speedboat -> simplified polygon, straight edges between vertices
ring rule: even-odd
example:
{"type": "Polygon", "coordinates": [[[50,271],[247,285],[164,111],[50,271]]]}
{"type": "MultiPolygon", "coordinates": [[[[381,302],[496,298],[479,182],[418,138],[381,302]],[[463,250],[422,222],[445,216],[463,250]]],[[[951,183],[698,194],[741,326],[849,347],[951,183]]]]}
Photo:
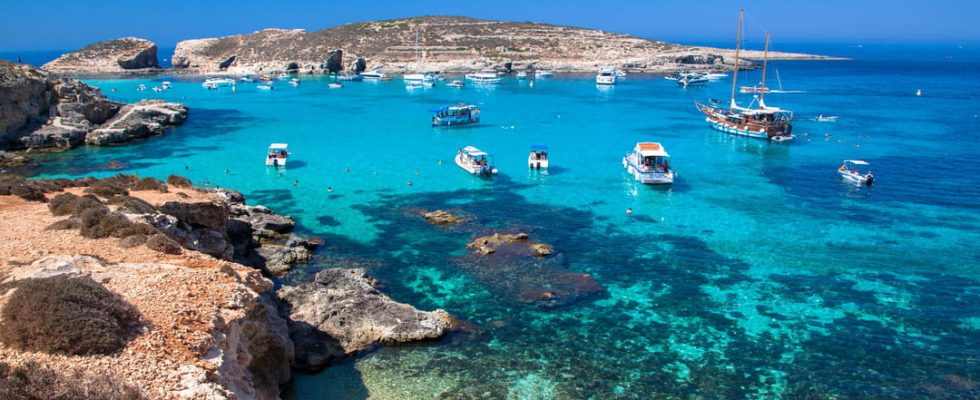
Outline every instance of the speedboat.
{"type": "Polygon", "coordinates": [[[704,77],[712,81],[723,79],[728,77],[728,74],[724,73],[706,73],[705,72],[704,77]]]}
{"type": "Polygon", "coordinates": [[[299,86],[301,82],[299,78],[293,78],[289,80],[289,83],[290,85],[298,87],[299,86]]]}
{"type": "Polygon", "coordinates": [[[626,78],[627,76],[627,72],[622,70],[616,69],[615,71],[617,78],[626,78]]]}
{"type": "Polygon", "coordinates": [[[210,82],[205,82],[201,84],[205,88],[209,90],[213,90],[218,88],[218,86],[216,83],[210,82]]]}
{"type": "Polygon", "coordinates": [[[290,75],[286,73],[283,73],[277,76],[278,81],[279,80],[288,80],[290,77],[290,75]]]}
{"type": "Polygon", "coordinates": [[[274,89],[275,88],[271,85],[257,85],[256,88],[260,90],[266,90],[270,91],[274,89]]]}
{"type": "Polygon", "coordinates": [[[446,85],[448,86],[456,88],[462,88],[465,86],[464,85],[463,81],[459,80],[454,80],[450,82],[446,85]]]}
{"type": "Polygon", "coordinates": [[[497,169],[493,167],[492,156],[472,146],[467,146],[460,149],[454,160],[458,166],[469,173],[474,175],[487,176],[491,176],[498,173],[497,169]]]}
{"type": "Polygon", "coordinates": [[[388,76],[379,69],[375,69],[377,70],[363,72],[359,75],[365,79],[372,80],[385,80],[388,76]]]}
{"type": "Polygon", "coordinates": [[[861,160],[844,160],[838,169],[838,174],[844,179],[855,184],[863,186],[872,186],[874,182],[874,177],[869,169],[865,172],[861,172],[860,170],[865,168],[869,168],[870,165],[868,162],[861,160]]]}
{"type": "Polygon", "coordinates": [[[266,166],[281,167],[285,167],[289,155],[288,146],[286,143],[274,143],[269,146],[265,162],[266,166]]]}
{"type": "Polygon", "coordinates": [[[615,85],[617,78],[615,68],[609,67],[603,67],[598,70],[598,74],[596,76],[596,85],[615,85]]]}
{"type": "Polygon", "coordinates": [[[146,85],[144,84],[139,84],[137,88],[137,91],[145,91],[146,89],[146,85]]]}
{"type": "Polygon", "coordinates": [[[498,73],[493,70],[486,69],[476,73],[466,74],[464,79],[470,80],[476,83],[487,83],[491,84],[498,83],[502,80],[501,79],[498,73]]]}
{"type": "Polygon", "coordinates": [[[467,125],[470,124],[478,123],[480,119],[480,110],[474,105],[461,104],[457,106],[440,107],[442,108],[428,110],[436,114],[432,118],[432,127],[467,125]]]}
{"type": "Polygon", "coordinates": [[[207,86],[212,85],[216,87],[221,87],[230,86],[235,84],[235,80],[228,78],[206,78],[202,85],[206,87],[207,86]]]}
{"type": "Polygon", "coordinates": [[[351,81],[349,82],[357,81],[361,81],[365,78],[363,76],[359,75],[346,74],[342,74],[337,76],[337,80],[342,81],[351,81]]]}
{"type": "Polygon", "coordinates": [[[743,86],[738,89],[742,93],[756,93],[754,94],[763,93],[767,93],[771,92],[771,89],[765,87],[757,86],[743,86]]]}
{"type": "Polygon", "coordinates": [[[431,81],[423,81],[422,84],[423,87],[427,88],[431,88],[435,86],[435,82],[431,81]]]}
{"type": "Polygon", "coordinates": [[[406,89],[411,90],[423,88],[423,87],[422,83],[412,82],[406,84],[406,89]]]}
{"type": "Polygon", "coordinates": [[[699,85],[709,82],[708,78],[701,74],[696,74],[692,75],[687,75],[677,80],[678,85],[686,88],[690,86],[699,85]]]}
{"type": "Polygon", "coordinates": [[[528,79],[527,78],[528,76],[527,72],[523,71],[521,71],[516,74],[516,78],[520,80],[528,79]]]}
{"type": "Polygon", "coordinates": [[[820,122],[837,122],[837,121],[839,117],[837,116],[825,116],[821,114],[815,118],[815,121],[820,122]]]}
{"type": "Polygon", "coordinates": [[[533,144],[530,149],[530,153],[528,159],[529,168],[534,169],[546,169],[549,167],[548,146],[540,144],[533,144]]]}
{"type": "Polygon", "coordinates": [[[638,142],[631,153],[627,154],[623,159],[623,165],[627,172],[634,177],[636,181],[645,184],[672,184],[676,175],[675,171],[670,168],[668,161],[669,155],[660,143],[652,142],[638,142]]]}
{"type": "Polygon", "coordinates": [[[164,89],[170,89],[171,87],[172,86],[170,81],[164,81],[161,83],[161,87],[164,89]]]}
{"type": "Polygon", "coordinates": [[[255,78],[254,78],[249,75],[245,75],[240,78],[240,81],[245,82],[254,82],[255,80],[255,78]]]}
{"type": "Polygon", "coordinates": [[[342,88],[343,86],[343,84],[339,82],[332,82],[328,83],[328,88],[333,89],[342,88]]]}
{"type": "Polygon", "coordinates": [[[545,78],[552,77],[553,73],[549,71],[545,70],[537,70],[539,71],[535,71],[535,77],[538,78],[545,78]]]}
{"type": "Polygon", "coordinates": [[[267,75],[261,75],[259,79],[263,82],[272,82],[273,80],[271,76],[267,75]]]}

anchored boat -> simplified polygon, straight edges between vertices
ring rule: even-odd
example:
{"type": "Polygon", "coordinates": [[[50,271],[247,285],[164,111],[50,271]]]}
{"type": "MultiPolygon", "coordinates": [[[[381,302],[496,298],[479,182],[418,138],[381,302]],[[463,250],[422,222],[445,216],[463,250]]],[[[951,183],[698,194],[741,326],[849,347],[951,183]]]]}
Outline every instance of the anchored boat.
{"type": "Polygon", "coordinates": [[[436,114],[432,118],[432,127],[443,127],[465,125],[478,123],[480,119],[480,110],[474,105],[467,105],[462,103],[457,106],[451,106],[428,110],[436,114]]]}
{"type": "Polygon", "coordinates": [[[670,156],[660,143],[652,142],[638,142],[632,152],[626,155],[623,159],[623,164],[629,174],[633,176],[637,182],[645,184],[672,184],[676,175],[676,173],[670,168],[668,160],[670,156]]]}
{"type": "Polygon", "coordinates": [[[493,84],[501,82],[501,78],[497,72],[488,68],[477,73],[466,74],[464,79],[470,80],[476,83],[480,83],[493,84]]]}
{"type": "Polygon", "coordinates": [[[596,85],[616,85],[617,76],[616,71],[614,67],[604,67],[599,69],[596,78],[596,85]]]}
{"type": "Polygon", "coordinates": [[[285,167],[289,155],[288,146],[286,143],[272,143],[268,149],[266,159],[266,166],[281,167],[285,167]]]}
{"type": "Polygon", "coordinates": [[[483,176],[491,176],[497,173],[497,169],[493,167],[492,156],[472,146],[467,146],[460,149],[455,158],[456,164],[461,168],[471,174],[483,176]]]}
{"type": "Polygon", "coordinates": [[[528,159],[529,168],[534,169],[548,169],[549,165],[548,146],[541,144],[533,144],[531,147],[528,159]]]}
{"type": "Polygon", "coordinates": [[[870,164],[868,162],[861,160],[844,160],[838,170],[838,175],[850,182],[863,186],[872,186],[875,178],[869,169],[865,172],[860,171],[862,169],[869,168],[870,164]]]}
{"type": "Polygon", "coordinates": [[[733,71],[730,104],[728,108],[724,108],[713,105],[707,105],[700,103],[695,103],[697,109],[705,115],[705,119],[712,128],[729,134],[779,142],[791,140],[795,138],[792,134],[792,124],[793,112],[775,107],[765,105],[765,95],[768,90],[765,85],[770,33],[766,33],[765,47],[763,61],[762,82],[758,88],[757,101],[757,107],[753,108],[739,106],[736,101],[737,77],[742,37],[742,27],[744,16],[744,11],[740,11],[739,18],[737,41],[733,71]]]}

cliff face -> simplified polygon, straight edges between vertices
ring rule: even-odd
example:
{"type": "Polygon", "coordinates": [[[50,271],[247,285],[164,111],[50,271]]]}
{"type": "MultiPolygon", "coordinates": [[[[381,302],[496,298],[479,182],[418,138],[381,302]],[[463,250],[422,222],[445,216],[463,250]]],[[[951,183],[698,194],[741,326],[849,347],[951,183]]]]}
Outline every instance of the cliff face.
{"type": "Polygon", "coordinates": [[[68,148],[86,143],[96,145],[113,144],[132,139],[161,133],[168,127],[180,124],[186,119],[187,109],[183,105],[158,101],[143,102],[131,105],[111,101],[98,89],[76,80],[56,77],[42,70],[29,66],[0,61],[0,150],[14,150],[57,147],[68,148]]]}
{"type": "Polygon", "coordinates": [[[157,47],[153,42],[143,39],[132,37],[128,37],[91,44],[80,50],[65,54],[41,67],[44,69],[53,72],[76,73],[118,73],[149,69],[159,68],[157,57],[157,47]]]}
{"type": "MultiPolygon", "coordinates": [[[[200,73],[224,71],[235,73],[295,70],[299,72],[316,73],[337,70],[327,61],[339,50],[344,60],[339,66],[346,70],[365,61],[368,69],[383,65],[388,72],[402,72],[420,69],[439,69],[445,71],[467,71],[490,67],[519,69],[533,66],[561,71],[594,72],[597,67],[611,64],[629,70],[641,72],[660,72],[692,68],[718,67],[732,56],[729,50],[682,46],[597,30],[526,22],[487,21],[461,17],[421,17],[415,18],[350,24],[314,32],[295,30],[269,29],[253,33],[219,38],[189,40],[178,43],[173,59],[174,67],[200,73]]],[[[820,58],[801,54],[771,53],[771,58],[820,58]]],[[[747,52],[745,58],[760,58],[762,52],[747,52]]]]}

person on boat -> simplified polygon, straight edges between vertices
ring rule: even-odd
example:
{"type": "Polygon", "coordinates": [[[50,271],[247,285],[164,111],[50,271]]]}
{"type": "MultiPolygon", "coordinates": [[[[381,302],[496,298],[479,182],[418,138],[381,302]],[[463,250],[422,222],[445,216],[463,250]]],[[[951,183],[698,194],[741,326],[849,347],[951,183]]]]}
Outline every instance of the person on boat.
{"type": "Polygon", "coordinates": [[[663,172],[669,172],[669,165],[667,161],[665,160],[663,163],[663,172]]]}
{"type": "Polygon", "coordinates": [[[842,172],[846,172],[847,170],[846,164],[841,164],[839,168],[839,171],[842,172]]]}

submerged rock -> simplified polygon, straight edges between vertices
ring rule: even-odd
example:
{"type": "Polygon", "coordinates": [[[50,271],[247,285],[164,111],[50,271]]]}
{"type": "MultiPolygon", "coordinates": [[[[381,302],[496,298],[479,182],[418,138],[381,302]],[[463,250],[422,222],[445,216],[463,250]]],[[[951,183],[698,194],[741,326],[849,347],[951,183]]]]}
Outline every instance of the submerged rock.
{"type": "Polygon", "coordinates": [[[132,37],[93,43],[79,50],[67,53],[41,67],[45,70],[62,73],[116,73],[136,70],[158,68],[157,47],[153,42],[143,39],[132,37]]]}
{"type": "Polygon", "coordinates": [[[544,243],[530,242],[527,233],[519,232],[520,233],[508,234],[495,233],[491,235],[479,237],[470,242],[466,247],[479,254],[484,255],[488,255],[496,252],[501,246],[515,244],[523,244],[536,256],[542,257],[550,255],[554,252],[551,246],[544,243]]]}
{"type": "Polygon", "coordinates": [[[296,367],[306,370],[316,370],[325,367],[333,360],[344,357],[378,344],[396,343],[439,338],[455,326],[455,319],[444,310],[428,312],[420,311],[409,305],[395,302],[377,290],[375,281],[362,269],[328,269],[318,273],[312,282],[282,288],[278,293],[282,303],[282,311],[289,321],[289,331],[296,348],[296,367]]]}
{"type": "Polygon", "coordinates": [[[464,219],[450,213],[450,212],[443,210],[435,210],[433,211],[422,211],[422,217],[428,222],[437,225],[455,225],[464,222],[464,219]]]}

